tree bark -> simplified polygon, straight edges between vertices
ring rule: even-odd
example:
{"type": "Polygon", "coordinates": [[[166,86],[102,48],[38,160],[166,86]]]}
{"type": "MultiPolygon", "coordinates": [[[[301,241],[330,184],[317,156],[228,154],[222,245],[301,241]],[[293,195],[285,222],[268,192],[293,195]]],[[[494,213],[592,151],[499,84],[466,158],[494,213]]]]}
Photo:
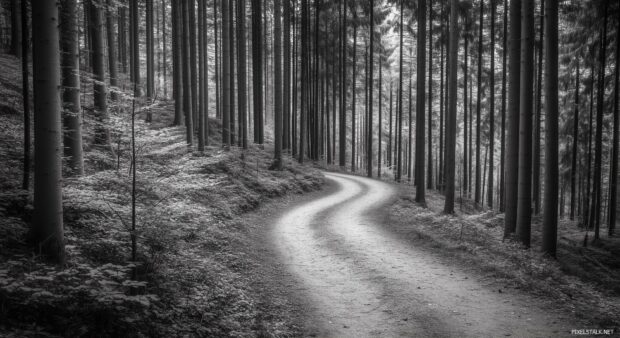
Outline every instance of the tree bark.
{"type": "MultiPolygon", "coordinates": [[[[22,68],[22,94],[23,106],[24,128],[24,140],[22,184],[22,189],[28,191],[30,188],[31,154],[31,120],[29,72],[29,64],[28,60],[29,48],[29,37],[27,4],[26,0],[21,0],[21,20],[22,32],[24,36],[21,46],[22,60],[21,64],[22,68]]],[[[79,175],[83,172],[81,161],[77,162],[77,158],[75,158],[77,165],[72,167],[79,175]]],[[[77,41],[73,44],[76,46],[75,50],[77,51],[77,41]]],[[[77,40],[77,33],[74,38],[77,40]]],[[[77,28],[74,23],[74,28],[77,28]]]]}
{"type": "MultiPolygon", "coordinates": [[[[573,119],[573,134],[572,147],[571,170],[571,194],[570,219],[574,221],[577,198],[576,200],[576,188],[577,166],[578,147],[579,117],[579,102],[580,76],[579,57],[577,57],[576,74],[575,97],[575,111],[573,119]]],[[[616,75],[618,72],[616,70],[616,75]]]]}
{"type": "Polygon", "coordinates": [[[522,0],[521,64],[520,91],[519,146],[518,159],[519,157],[517,221],[517,230],[518,238],[526,247],[530,246],[531,231],[532,179],[532,158],[531,154],[532,144],[532,122],[533,86],[534,82],[533,71],[534,59],[533,61],[534,33],[534,0],[522,0]]]}
{"type": "Polygon", "coordinates": [[[558,0],[547,0],[546,3],[547,20],[545,28],[547,37],[545,41],[546,59],[545,85],[546,111],[545,144],[545,178],[544,207],[542,241],[542,248],[543,252],[554,257],[556,253],[557,239],[558,205],[558,183],[559,171],[558,154],[559,150],[558,137],[559,114],[558,109],[558,0]]]}
{"type": "Polygon", "coordinates": [[[458,36],[458,12],[457,8],[458,0],[450,0],[450,9],[449,62],[449,69],[450,79],[448,82],[448,114],[446,122],[446,168],[445,177],[446,183],[444,212],[448,214],[454,213],[455,186],[456,144],[457,82],[457,68],[458,36]]]}
{"type": "MultiPolygon", "coordinates": [[[[616,213],[617,205],[617,188],[619,140],[620,136],[620,113],[619,109],[620,103],[619,90],[620,80],[619,82],[620,72],[620,38],[616,38],[616,52],[614,84],[614,101],[613,124],[613,140],[611,162],[610,195],[608,233],[609,237],[613,237],[615,233],[616,221],[617,217],[616,213]]],[[[620,33],[620,29],[616,31],[620,33]]],[[[571,203],[571,208],[573,207],[571,203]]]]}
{"type": "Polygon", "coordinates": [[[508,104],[506,138],[506,151],[505,163],[511,164],[505,167],[505,215],[504,238],[515,232],[517,221],[517,207],[519,160],[519,113],[521,62],[521,4],[522,0],[510,0],[510,24],[509,39],[510,43],[509,58],[509,83],[508,104]]]}
{"type": "Polygon", "coordinates": [[[114,21],[113,6],[114,4],[112,0],[107,0],[106,17],[107,42],[108,52],[109,78],[111,90],[110,91],[110,99],[115,102],[118,98],[117,89],[118,91],[118,79],[117,56],[115,37],[114,28],[114,21]]]}
{"type": "Polygon", "coordinates": [[[92,58],[92,65],[94,81],[94,106],[96,122],[94,143],[108,150],[111,150],[109,127],[109,118],[107,106],[107,90],[105,82],[104,42],[103,37],[104,24],[101,9],[103,7],[102,0],[89,0],[89,10],[90,16],[89,29],[92,45],[92,50],[91,54],[92,58]]]}
{"type": "Polygon", "coordinates": [[[507,93],[506,89],[507,79],[507,71],[508,29],[508,0],[504,0],[503,29],[503,41],[502,64],[502,91],[501,114],[501,130],[500,169],[500,178],[499,209],[500,213],[505,211],[505,169],[506,147],[506,99],[507,93]]]}
{"type": "Polygon", "coordinates": [[[490,86],[489,84],[490,92],[489,99],[490,103],[489,108],[489,166],[487,197],[487,206],[492,209],[493,207],[494,185],[494,167],[495,163],[494,159],[495,137],[495,17],[496,7],[495,0],[491,0],[491,13],[490,17],[491,23],[490,33],[491,37],[490,60],[490,86]]]}
{"type": "Polygon", "coordinates": [[[417,59],[416,104],[416,135],[415,164],[416,202],[423,205],[426,203],[425,198],[425,94],[426,58],[426,0],[418,0],[418,22],[417,59]]]}
{"type": "Polygon", "coordinates": [[[34,179],[34,212],[31,233],[37,254],[42,254],[54,262],[63,265],[65,256],[63,230],[62,187],[61,105],[60,96],[61,75],[60,66],[59,26],[58,5],[57,1],[32,1],[32,9],[33,33],[34,69],[33,73],[34,95],[35,170],[34,179]]]}
{"type": "Polygon", "coordinates": [[[183,19],[181,20],[183,29],[182,44],[183,63],[182,61],[183,69],[183,107],[185,115],[186,135],[186,140],[189,147],[193,144],[193,136],[194,130],[193,115],[192,94],[191,50],[190,46],[191,42],[190,37],[191,37],[190,30],[190,4],[189,2],[194,0],[182,0],[182,13],[183,19]]]}
{"type": "MultiPolygon", "coordinates": [[[[21,11],[20,0],[11,0],[10,4],[11,10],[11,39],[10,54],[20,58],[22,57],[22,17],[21,11]]],[[[27,0],[21,0],[22,2],[27,0]]]]}
{"type": "Polygon", "coordinates": [[[474,198],[476,206],[477,207],[481,205],[481,191],[482,187],[481,164],[481,112],[482,90],[482,74],[483,52],[483,20],[484,10],[483,1],[480,1],[479,24],[478,49],[477,78],[477,97],[476,120],[476,151],[475,158],[476,156],[475,177],[475,187],[474,198]]]}
{"type": "Polygon", "coordinates": [[[281,5],[280,0],[274,0],[274,88],[274,141],[275,145],[274,154],[274,161],[271,167],[276,170],[282,170],[282,137],[283,133],[282,104],[282,81],[281,58],[281,38],[282,34],[281,29],[281,5]]]}
{"type": "Polygon", "coordinates": [[[61,3],[61,44],[62,56],[61,60],[62,64],[62,82],[63,90],[62,94],[63,108],[62,121],[63,119],[63,135],[64,155],[67,159],[67,163],[73,174],[78,175],[82,175],[84,171],[83,162],[82,135],[82,117],[80,97],[80,90],[78,32],[77,19],[75,14],[77,9],[77,0],[63,0],[61,3]]]}

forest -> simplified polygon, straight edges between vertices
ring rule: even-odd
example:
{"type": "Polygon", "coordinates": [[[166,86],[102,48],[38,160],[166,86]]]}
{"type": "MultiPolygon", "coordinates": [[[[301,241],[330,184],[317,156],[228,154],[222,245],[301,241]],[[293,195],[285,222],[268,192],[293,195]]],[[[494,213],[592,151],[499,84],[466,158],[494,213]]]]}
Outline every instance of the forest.
{"type": "Polygon", "coordinates": [[[0,337],[219,337],[530,336],[611,335],[620,333],[620,238],[617,231],[620,116],[620,1],[607,0],[0,0],[0,337]]]}

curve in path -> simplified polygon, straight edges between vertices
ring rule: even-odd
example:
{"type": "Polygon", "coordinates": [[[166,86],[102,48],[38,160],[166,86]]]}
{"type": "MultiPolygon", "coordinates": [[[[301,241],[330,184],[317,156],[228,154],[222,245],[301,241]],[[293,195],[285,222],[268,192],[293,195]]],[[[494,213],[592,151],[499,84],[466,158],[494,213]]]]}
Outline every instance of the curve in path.
{"type": "Polygon", "coordinates": [[[532,298],[526,295],[502,294],[482,284],[462,269],[447,266],[436,257],[389,232],[385,210],[397,193],[390,184],[361,177],[326,172],[325,177],[339,186],[334,192],[301,205],[287,212],[279,219],[274,228],[273,239],[283,262],[300,282],[296,286],[309,300],[306,325],[309,335],[340,337],[373,337],[377,336],[488,337],[508,336],[529,337],[548,337],[566,333],[568,317],[545,309],[532,298]]]}

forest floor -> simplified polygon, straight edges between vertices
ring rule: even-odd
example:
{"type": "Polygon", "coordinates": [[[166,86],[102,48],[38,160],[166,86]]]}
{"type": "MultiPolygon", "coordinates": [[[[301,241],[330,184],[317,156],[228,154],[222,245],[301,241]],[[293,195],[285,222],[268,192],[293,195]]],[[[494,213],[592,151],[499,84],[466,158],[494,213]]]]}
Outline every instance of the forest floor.
{"type": "MultiPolygon", "coordinates": [[[[22,113],[19,62],[10,56],[0,55],[0,159],[0,336],[18,337],[37,336],[111,336],[219,336],[282,336],[299,331],[288,317],[287,301],[267,299],[253,285],[262,278],[251,267],[259,263],[251,250],[252,233],[239,222],[239,216],[274,198],[321,189],[324,177],[317,169],[299,165],[287,158],[284,171],[269,171],[274,151],[255,146],[245,152],[237,148],[225,151],[219,146],[220,128],[216,120],[210,120],[210,145],[204,153],[187,150],[184,127],[172,127],[173,107],[168,101],[140,102],[142,109],[136,118],[137,152],[137,262],[131,262],[130,221],[131,190],[129,132],[131,101],[125,97],[110,106],[110,127],[114,152],[90,147],[94,123],[90,113],[91,96],[84,95],[84,121],[85,175],[78,177],[65,176],[63,183],[64,226],[68,262],[62,271],[45,264],[28,246],[28,225],[32,212],[32,197],[21,191],[23,117],[22,113]],[[153,115],[153,124],[143,123],[147,108],[153,115]],[[133,271],[137,272],[137,280],[130,277],[133,271]]],[[[91,92],[87,73],[82,75],[86,93],[91,92]]]]}

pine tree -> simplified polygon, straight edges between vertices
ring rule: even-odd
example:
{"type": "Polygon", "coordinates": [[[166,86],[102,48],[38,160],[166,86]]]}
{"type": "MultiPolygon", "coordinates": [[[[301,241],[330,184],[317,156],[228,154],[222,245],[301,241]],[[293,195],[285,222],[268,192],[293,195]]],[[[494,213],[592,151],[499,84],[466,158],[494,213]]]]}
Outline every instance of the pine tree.
{"type": "Polygon", "coordinates": [[[542,240],[542,246],[543,252],[555,257],[557,244],[558,180],[559,180],[558,157],[559,148],[558,143],[558,127],[559,123],[558,94],[558,0],[546,0],[547,11],[547,20],[545,28],[547,36],[545,42],[546,57],[545,64],[546,69],[545,76],[546,119],[545,138],[545,177],[544,210],[542,240]]]}
{"type": "Polygon", "coordinates": [[[32,8],[33,34],[33,63],[34,115],[35,152],[34,195],[34,212],[31,233],[37,254],[42,254],[57,263],[63,264],[65,255],[64,246],[62,196],[62,179],[61,112],[60,89],[61,81],[58,15],[58,3],[54,1],[32,1],[32,8]]]}
{"type": "Polygon", "coordinates": [[[77,19],[75,14],[77,10],[77,0],[63,0],[61,3],[61,17],[60,34],[61,38],[60,42],[62,53],[62,85],[63,89],[62,93],[63,111],[62,115],[63,129],[63,137],[64,155],[67,159],[67,165],[75,175],[82,175],[84,171],[83,160],[82,137],[82,117],[80,95],[79,58],[78,35],[77,19]]]}
{"type": "Polygon", "coordinates": [[[91,55],[92,59],[91,63],[93,71],[94,81],[94,106],[96,119],[95,136],[94,143],[106,149],[111,149],[109,127],[109,118],[107,104],[107,90],[105,82],[104,42],[103,38],[104,26],[103,18],[101,8],[103,8],[102,0],[89,0],[88,4],[90,20],[89,23],[89,34],[91,38],[92,46],[91,55]]]}
{"type": "Polygon", "coordinates": [[[448,62],[450,78],[448,82],[448,109],[446,123],[446,137],[445,180],[446,184],[445,191],[445,199],[444,212],[448,214],[454,213],[455,185],[456,147],[456,129],[457,75],[458,29],[458,0],[451,0],[450,3],[449,45],[448,62]]]}
{"type": "Polygon", "coordinates": [[[521,55],[520,102],[519,132],[520,132],[519,142],[518,197],[516,231],[519,239],[526,247],[530,247],[532,191],[532,158],[531,154],[532,144],[532,129],[533,85],[534,81],[533,72],[534,59],[533,61],[534,31],[534,0],[522,0],[521,47],[521,55]]]}

